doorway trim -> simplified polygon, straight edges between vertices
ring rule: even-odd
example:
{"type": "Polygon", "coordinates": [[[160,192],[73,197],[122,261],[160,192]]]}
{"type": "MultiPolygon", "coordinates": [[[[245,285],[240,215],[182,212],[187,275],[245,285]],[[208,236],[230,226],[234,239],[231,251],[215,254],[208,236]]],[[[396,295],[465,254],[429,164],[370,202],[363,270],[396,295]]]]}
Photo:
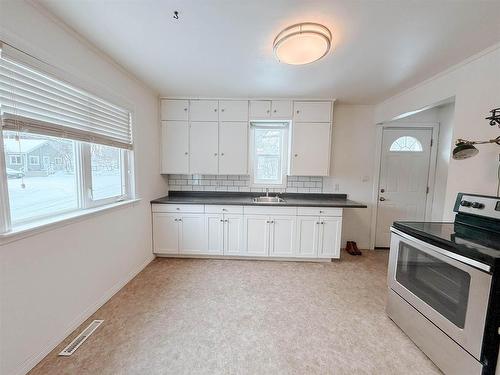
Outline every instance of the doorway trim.
{"type": "Polygon", "coordinates": [[[379,185],[381,164],[383,129],[390,129],[426,128],[432,130],[432,142],[429,165],[428,183],[429,191],[427,195],[425,214],[425,220],[430,222],[432,215],[432,209],[434,197],[435,185],[435,177],[437,162],[437,152],[439,145],[439,132],[440,126],[439,122],[414,122],[394,121],[392,122],[377,124],[375,144],[376,144],[375,150],[374,179],[372,193],[372,202],[373,206],[371,219],[370,232],[370,250],[375,248],[376,229],[378,208],[379,185]]]}

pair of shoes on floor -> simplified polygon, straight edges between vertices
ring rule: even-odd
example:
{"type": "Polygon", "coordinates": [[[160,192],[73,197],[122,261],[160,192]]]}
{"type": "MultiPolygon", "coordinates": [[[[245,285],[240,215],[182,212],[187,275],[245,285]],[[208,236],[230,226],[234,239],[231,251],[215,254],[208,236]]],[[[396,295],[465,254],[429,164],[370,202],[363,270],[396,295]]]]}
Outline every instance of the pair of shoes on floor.
{"type": "Polygon", "coordinates": [[[345,250],[351,255],[362,255],[362,252],[359,250],[355,241],[347,241],[346,247],[345,250]]]}

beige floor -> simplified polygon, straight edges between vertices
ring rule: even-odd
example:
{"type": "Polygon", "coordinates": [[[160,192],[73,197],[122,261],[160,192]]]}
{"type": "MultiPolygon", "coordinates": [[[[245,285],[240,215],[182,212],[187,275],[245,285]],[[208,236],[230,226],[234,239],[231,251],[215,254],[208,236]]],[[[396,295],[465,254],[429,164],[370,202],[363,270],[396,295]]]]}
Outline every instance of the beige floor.
{"type": "Polygon", "coordinates": [[[438,370],[412,342],[385,315],[387,252],[365,252],[361,258],[343,254],[341,262],[319,263],[256,261],[156,259],[90,319],[105,319],[104,324],[70,357],[57,357],[57,353],[74,337],[74,333],[40,363],[30,374],[93,374],[372,374],[439,374],[438,370]]]}

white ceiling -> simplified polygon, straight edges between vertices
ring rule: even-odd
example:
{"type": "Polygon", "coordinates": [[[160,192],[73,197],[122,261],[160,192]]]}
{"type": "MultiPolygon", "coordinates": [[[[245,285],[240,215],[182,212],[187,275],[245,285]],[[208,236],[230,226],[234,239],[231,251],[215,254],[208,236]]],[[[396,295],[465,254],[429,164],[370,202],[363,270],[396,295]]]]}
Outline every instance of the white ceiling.
{"type": "Polygon", "coordinates": [[[163,96],[238,97],[302,97],[309,98],[330,97],[349,103],[376,103],[437,73],[458,62],[500,41],[500,1],[452,0],[323,0],[116,0],[112,1],[52,0],[38,0],[51,12],[163,96]],[[304,21],[320,22],[333,31],[333,51],[322,60],[306,66],[288,66],[275,61],[272,51],[272,42],[277,33],[288,25],[304,21]],[[180,11],[180,20],[173,19],[173,10],[180,11]]]}

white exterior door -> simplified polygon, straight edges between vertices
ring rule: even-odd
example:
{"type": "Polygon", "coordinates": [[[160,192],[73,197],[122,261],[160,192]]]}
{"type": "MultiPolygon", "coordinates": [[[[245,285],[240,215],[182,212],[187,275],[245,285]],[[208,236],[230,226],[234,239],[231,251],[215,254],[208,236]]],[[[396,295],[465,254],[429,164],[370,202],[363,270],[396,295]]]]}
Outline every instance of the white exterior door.
{"type": "Polygon", "coordinates": [[[154,249],[154,253],[161,254],[179,254],[179,215],[166,213],[153,213],[153,232],[154,236],[153,241],[154,249]]]}
{"type": "Polygon", "coordinates": [[[330,133],[331,123],[294,123],[293,128],[291,158],[291,175],[306,176],[327,176],[329,172],[330,160],[330,133]]]}
{"type": "Polygon", "coordinates": [[[189,144],[190,148],[190,174],[218,174],[218,122],[192,122],[190,125],[189,144]]]}
{"type": "Polygon", "coordinates": [[[318,258],[340,258],[340,241],[341,231],[342,217],[320,217],[320,238],[319,240],[320,244],[318,254],[318,258]]]}
{"type": "Polygon", "coordinates": [[[430,163],[432,128],[409,128],[405,129],[399,128],[389,128],[383,130],[380,173],[375,247],[389,247],[390,241],[390,233],[389,229],[393,222],[397,220],[424,221],[426,206],[430,163]]]}
{"type": "Polygon", "coordinates": [[[219,150],[220,154],[219,159],[219,174],[230,175],[240,175],[247,174],[247,157],[248,153],[247,149],[248,141],[248,122],[221,122],[219,125],[219,150]]]}
{"type": "Polygon", "coordinates": [[[182,254],[189,254],[198,253],[202,254],[207,252],[207,237],[205,229],[205,214],[183,214],[179,220],[179,252],[182,254]]]}
{"type": "Polygon", "coordinates": [[[245,255],[256,256],[267,256],[269,253],[269,217],[262,215],[244,215],[245,247],[245,255]]]}
{"type": "Polygon", "coordinates": [[[244,250],[243,241],[244,241],[243,234],[244,230],[243,215],[238,215],[224,214],[224,254],[233,255],[244,254],[244,250]]]}
{"type": "Polygon", "coordinates": [[[298,235],[297,246],[297,256],[304,257],[316,257],[318,253],[319,233],[319,218],[317,217],[306,216],[300,217],[300,215],[297,219],[297,231],[298,235]]]}
{"type": "Polygon", "coordinates": [[[277,216],[272,218],[271,217],[270,230],[270,256],[285,256],[292,257],[295,251],[296,229],[296,216],[277,216]]]}
{"type": "Polygon", "coordinates": [[[162,121],[162,151],[162,158],[161,163],[162,173],[177,174],[185,174],[189,173],[189,128],[187,122],[179,121],[162,121]]]}
{"type": "Polygon", "coordinates": [[[223,238],[224,234],[224,228],[223,215],[219,214],[206,214],[205,219],[207,235],[207,253],[212,254],[222,254],[223,252],[224,242],[223,238]]]}

